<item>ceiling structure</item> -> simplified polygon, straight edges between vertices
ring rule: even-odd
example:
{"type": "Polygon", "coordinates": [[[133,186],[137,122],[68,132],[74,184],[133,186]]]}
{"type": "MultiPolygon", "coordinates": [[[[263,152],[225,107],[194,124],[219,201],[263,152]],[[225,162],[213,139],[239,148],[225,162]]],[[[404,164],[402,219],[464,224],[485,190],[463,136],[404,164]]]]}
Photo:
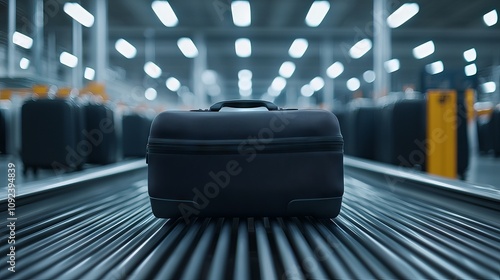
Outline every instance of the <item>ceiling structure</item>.
{"type": "MultiPolygon", "coordinates": [[[[238,81],[238,70],[247,69],[252,71],[252,98],[260,98],[268,89],[274,78],[278,76],[281,64],[286,61],[295,62],[296,70],[287,81],[287,90],[300,91],[301,86],[308,83],[316,76],[325,76],[325,67],[338,60],[344,65],[345,70],[334,82],[335,97],[344,101],[353,94],[346,88],[346,81],[354,76],[361,81],[361,90],[366,97],[373,91],[373,84],[363,80],[363,72],[373,69],[374,54],[373,49],[359,59],[350,58],[348,49],[364,37],[373,40],[373,0],[330,0],[331,7],[324,19],[318,27],[308,27],[304,20],[313,0],[251,0],[251,25],[247,27],[236,27],[233,22],[229,0],[173,0],[169,2],[179,21],[175,27],[165,27],[155,14],[149,0],[108,0],[109,67],[120,73],[119,78],[130,85],[142,88],[155,87],[159,96],[177,96],[165,87],[165,80],[172,75],[193,91],[193,67],[194,59],[185,57],[177,46],[177,40],[182,37],[192,38],[197,44],[204,44],[207,52],[206,68],[217,72],[223,99],[239,98],[238,81]],[[291,58],[287,51],[295,38],[306,38],[310,46],[301,58],[291,58]],[[115,50],[115,42],[122,37],[138,49],[135,58],[128,59],[115,50]],[[237,38],[248,38],[252,45],[251,57],[243,58],[236,56],[234,45],[237,38]],[[153,79],[144,74],[143,65],[148,60],[153,60],[163,71],[161,78],[153,79]],[[154,51],[146,48],[146,37],[149,33],[154,41],[154,51]],[[329,52],[331,61],[325,61],[324,52],[329,52]]],[[[500,23],[489,27],[483,22],[483,15],[494,9],[500,12],[500,2],[492,0],[471,1],[465,0],[414,0],[419,6],[419,12],[402,26],[391,30],[392,57],[400,60],[400,70],[391,73],[391,91],[401,91],[406,85],[412,85],[419,91],[421,75],[427,64],[441,60],[446,71],[462,71],[467,64],[462,54],[466,49],[475,48],[477,52],[476,64],[480,75],[489,76],[492,67],[500,65],[500,23]],[[412,54],[412,49],[430,40],[434,41],[435,53],[418,61],[412,54]]],[[[46,23],[44,27],[45,37],[55,33],[58,53],[64,50],[70,51],[72,46],[72,19],[62,11],[64,0],[44,0],[46,23]]],[[[0,43],[5,45],[7,29],[7,0],[0,0],[0,43]]],[[[17,26],[22,25],[31,15],[31,1],[17,1],[17,26]]],[[[90,29],[83,27],[83,62],[91,61],[90,29]]],[[[389,14],[406,2],[398,0],[388,0],[389,14]]],[[[91,0],[82,0],[81,5],[91,12],[91,0]]],[[[320,102],[323,94],[321,90],[314,95],[320,102]]],[[[69,71],[59,64],[60,71],[69,71]]]]}

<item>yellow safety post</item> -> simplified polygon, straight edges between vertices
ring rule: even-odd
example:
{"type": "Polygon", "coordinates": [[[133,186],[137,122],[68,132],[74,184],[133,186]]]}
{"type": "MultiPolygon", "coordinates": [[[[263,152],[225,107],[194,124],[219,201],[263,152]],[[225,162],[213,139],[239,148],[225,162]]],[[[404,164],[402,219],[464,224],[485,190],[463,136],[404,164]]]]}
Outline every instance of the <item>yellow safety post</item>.
{"type": "Polygon", "coordinates": [[[450,90],[432,90],[427,93],[427,137],[430,142],[434,143],[433,147],[427,151],[427,169],[428,173],[451,178],[457,178],[457,95],[456,91],[450,90]]]}
{"type": "Polygon", "coordinates": [[[467,89],[465,92],[465,99],[467,114],[467,122],[470,123],[474,120],[475,113],[474,111],[475,93],[474,89],[467,89]]]}

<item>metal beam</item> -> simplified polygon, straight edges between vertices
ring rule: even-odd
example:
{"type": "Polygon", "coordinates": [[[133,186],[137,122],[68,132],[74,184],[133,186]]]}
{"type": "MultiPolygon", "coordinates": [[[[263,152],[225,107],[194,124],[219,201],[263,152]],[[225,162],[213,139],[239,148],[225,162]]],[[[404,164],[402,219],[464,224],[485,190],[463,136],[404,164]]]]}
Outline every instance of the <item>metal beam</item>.
{"type": "Polygon", "coordinates": [[[33,19],[35,27],[33,37],[34,35],[33,65],[35,69],[35,73],[40,76],[45,74],[42,59],[43,55],[44,39],[44,27],[43,29],[44,21],[44,7],[43,0],[33,0],[34,11],[33,15],[33,19]]]}
{"type": "Polygon", "coordinates": [[[7,42],[8,48],[7,53],[8,67],[7,72],[9,77],[13,77],[15,73],[15,57],[16,57],[15,53],[15,49],[13,41],[13,35],[15,31],[16,27],[16,0],[9,0],[8,13],[8,35],[7,42]]]}
{"type": "Polygon", "coordinates": [[[95,74],[95,81],[103,83],[106,81],[106,76],[108,65],[108,54],[109,56],[108,47],[108,16],[107,18],[108,10],[108,0],[94,0],[94,8],[95,20],[94,25],[92,29],[94,55],[95,74]]]}
{"type": "Polygon", "coordinates": [[[391,35],[391,31],[387,24],[386,20],[388,13],[387,0],[374,0],[373,23],[374,21],[374,47],[373,66],[376,77],[374,84],[374,90],[372,98],[380,97],[388,94],[391,90],[390,86],[391,84],[390,75],[384,70],[384,62],[391,59],[392,54],[391,35]]]}
{"type": "Polygon", "coordinates": [[[74,69],[73,67],[72,74],[72,86],[76,88],[82,88],[83,71],[82,38],[82,25],[75,20],[73,20],[73,55],[77,57],[78,63],[74,69]]]}

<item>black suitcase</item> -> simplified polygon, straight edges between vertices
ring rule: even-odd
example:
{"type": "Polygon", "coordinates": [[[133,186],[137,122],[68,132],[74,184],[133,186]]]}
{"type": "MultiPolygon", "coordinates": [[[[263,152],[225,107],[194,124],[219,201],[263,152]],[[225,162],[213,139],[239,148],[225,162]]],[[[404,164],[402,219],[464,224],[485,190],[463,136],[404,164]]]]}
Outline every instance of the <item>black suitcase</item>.
{"type": "Polygon", "coordinates": [[[498,107],[497,109],[493,111],[491,122],[490,129],[492,133],[490,137],[494,138],[493,139],[493,148],[495,156],[496,157],[500,157],[500,110],[498,107]]]}
{"type": "Polygon", "coordinates": [[[108,164],[116,162],[118,159],[118,137],[115,119],[113,111],[108,106],[101,104],[89,104],[84,106],[85,126],[84,136],[86,141],[92,146],[91,150],[87,157],[87,162],[97,164],[108,164]]]}
{"type": "Polygon", "coordinates": [[[81,109],[75,102],[65,99],[33,99],[25,102],[22,107],[21,112],[21,139],[22,145],[21,157],[26,171],[32,167],[36,173],[37,168],[51,168],[57,173],[71,170],[80,169],[85,162],[88,150],[88,146],[83,144],[81,109]]]}
{"type": "Polygon", "coordinates": [[[145,157],[146,153],[146,148],[148,140],[149,134],[150,129],[152,121],[147,117],[136,114],[132,114],[123,116],[122,120],[123,138],[123,157],[145,157]]]}
{"type": "Polygon", "coordinates": [[[375,118],[376,108],[371,105],[367,106],[361,106],[353,108],[349,112],[348,124],[349,138],[345,141],[348,142],[346,153],[351,156],[372,160],[374,160],[375,146],[375,140],[377,132],[375,118]]]}
{"type": "Polygon", "coordinates": [[[228,217],[275,216],[301,216],[336,217],[340,211],[343,192],[343,140],[335,114],[322,110],[296,110],[280,109],[273,103],[255,100],[221,101],[207,110],[185,111],[167,111],[160,114],[153,121],[148,143],[148,187],[154,216],[164,218],[183,217],[186,221],[197,216],[228,217]],[[218,111],[223,107],[251,108],[264,106],[270,111],[218,111]]]}
{"type": "Polygon", "coordinates": [[[379,161],[390,164],[422,170],[426,170],[426,157],[427,153],[426,146],[426,104],[425,100],[415,99],[403,99],[386,105],[379,109],[377,121],[381,124],[375,140],[376,145],[375,152],[375,158],[379,161]]]}
{"type": "Polygon", "coordinates": [[[8,110],[3,108],[0,108],[0,155],[7,154],[7,141],[8,137],[7,118],[8,110]]]}

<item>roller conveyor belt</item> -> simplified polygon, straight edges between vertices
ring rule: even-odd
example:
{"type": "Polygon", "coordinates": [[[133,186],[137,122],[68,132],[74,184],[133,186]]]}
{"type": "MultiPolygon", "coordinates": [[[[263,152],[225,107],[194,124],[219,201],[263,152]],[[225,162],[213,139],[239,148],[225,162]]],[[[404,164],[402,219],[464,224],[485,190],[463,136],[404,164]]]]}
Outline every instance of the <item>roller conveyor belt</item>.
{"type": "MultiPolygon", "coordinates": [[[[500,279],[500,241],[498,192],[486,189],[446,189],[446,182],[436,183],[433,189],[441,191],[427,191],[432,187],[430,182],[421,180],[419,186],[410,173],[393,185],[395,175],[363,166],[363,162],[347,159],[346,163],[345,192],[341,214],[334,220],[319,220],[311,218],[217,219],[197,219],[188,224],[181,220],[164,220],[155,218],[151,213],[147,192],[146,169],[142,168],[121,174],[24,195],[17,200],[16,249],[16,274],[7,271],[6,261],[2,261],[0,279],[239,279],[487,279],[500,279]]],[[[2,222],[2,236],[7,236],[5,218],[2,222]]],[[[0,244],[4,256],[8,249],[6,241],[0,244]]],[[[5,217],[6,204],[3,199],[1,208],[5,217]]]]}

